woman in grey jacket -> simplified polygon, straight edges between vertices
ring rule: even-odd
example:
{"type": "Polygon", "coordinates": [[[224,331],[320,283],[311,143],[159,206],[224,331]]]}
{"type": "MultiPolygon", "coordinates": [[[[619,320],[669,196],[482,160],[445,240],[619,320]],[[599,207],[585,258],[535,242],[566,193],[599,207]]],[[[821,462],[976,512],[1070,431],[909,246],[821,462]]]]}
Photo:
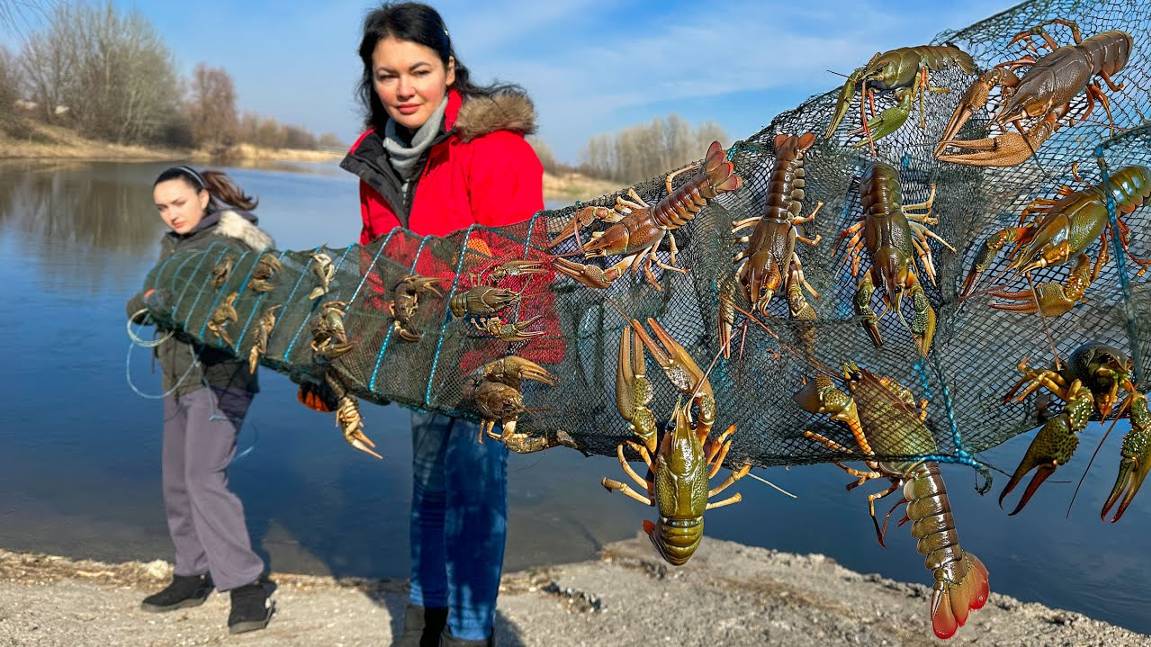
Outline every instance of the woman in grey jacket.
{"type": "MultiPolygon", "coordinates": [[[[261,579],[265,563],[252,551],[241,502],[227,487],[227,468],[235,453],[236,437],[258,385],[256,375],[249,372],[247,363],[225,352],[203,347],[178,333],[155,349],[164,376],[163,490],[167,521],[176,552],[174,578],[165,589],[144,599],[142,609],[159,612],[201,605],[213,588],[230,592],[231,610],[227,624],[232,634],[265,628],[273,612],[261,579]]],[[[163,171],[154,183],[153,199],[168,229],[161,242],[161,260],[176,252],[223,244],[239,252],[271,249],[274,241],[257,226],[257,218],[247,211],[256,207],[256,200],[244,194],[224,173],[179,166],[163,171]]],[[[165,296],[149,290],[134,297],[128,304],[129,316],[139,316],[148,302],[165,296]]]]}

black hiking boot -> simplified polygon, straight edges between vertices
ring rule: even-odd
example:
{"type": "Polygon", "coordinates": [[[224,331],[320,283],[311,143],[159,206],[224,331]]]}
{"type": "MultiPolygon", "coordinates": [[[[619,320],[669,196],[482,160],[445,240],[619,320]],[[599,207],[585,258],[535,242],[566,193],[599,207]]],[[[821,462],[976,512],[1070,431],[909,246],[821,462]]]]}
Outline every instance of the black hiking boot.
{"type": "Polygon", "coordinates": [[[442,647],[494,647],[494,632],[488,636],[485,640],[470,640],[453,637],[449,628],[445,627],[441,636],[441,643],[442,647]]]}
{"type": "Polygon", "coordinates": [[[210,574],[188,576],[174,575],[171,583],[163,590],[147,597],[141,602],[141,609],[150,612],[163,612],[198,606],[204,603],[214,587],[210,574]]]}
{"type": "Polygon", "coordinates": [[[401,632],[394,638],[391,647],[440,647],[440,636],[446,626],[448,611],[447,607],[433,608],[427,608],[408,603],[405,610],[404,620],[401,632]]]}
{"type": "Polygon", "coordinates": [[[236,634],[259,630],[265,628],[269,622],[274,612],[274,604],[269,604],[268,594],[261,582],[257,582],[230,590],[231,604],[231,609],[228,620],[229,634],[236,634]]]}

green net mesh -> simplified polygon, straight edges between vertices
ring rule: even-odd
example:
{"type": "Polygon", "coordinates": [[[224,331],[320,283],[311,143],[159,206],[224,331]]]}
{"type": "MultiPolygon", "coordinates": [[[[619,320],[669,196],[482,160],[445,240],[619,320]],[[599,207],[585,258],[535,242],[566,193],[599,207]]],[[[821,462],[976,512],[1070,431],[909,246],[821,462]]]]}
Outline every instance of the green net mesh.
{"type": "MultiPolygon", "coordinates": [[[[858,95],[832,139],[821,138],[835,108],[838,91],[816,96],[726,151],[744,182],[742,189],[719,196],[675,233],[684,274],[656,269],[661,291],[631,273],[604,289],[589,288],[555,272],[503,278],[498,284],[523,296],[499,315],[506,322],[534,320],[526,329],[545,333],[522,341],[501,341],[482,331],[471,318],[453,316],[448,302],[471,287],[492,283],[491,272],[509,259],[536,260],[549,268],[555,255],[605,268],[619,258],[581,259],[574,239],[550,249],[548,244],[583,207],[614,205],[616,195],[537,214],[521,225],[497,229],[475,227],[445,238],[421,237],[400,229],[364,247],[273,252],[282,265],[269,292],[257,293],[249,285],[260,254],[240,255],[222,285],[213,288],[212,271],[227,253],[223,247],[177,254],[151,271],[146,284],[174,295],[169,307],[153,313],[160,322],[246,357],[261,313],[271,304],[282,304],[261,363],[302,382],[321,382],[325,371],[334,371],[355,397],[478,419],[468,395],[477,367],[511,353],[540,363],[559,379],[555,386],[526,381],[518,431],[534,435],[564,430],[588,453],[611,455],[632,432],[615,407],[616,362],[621,332],[629,319],[655,318],[705,368],[718,356],[717,292],[737,269],[732,257],[744,247],[731,232],[733,221],[763,214],[770,187],[776,133],[820,135],[807,154],[805,213],[824,203],[815,221],[799,227],[806,236],[823,236],[818,247],[797,246],[807,280],[821,297],[808,299],[819,317],[813,324],[792,322],[782,294],[756,323],[739,314],[732,358],[717,360],[709,374],[718,406],[718,426],[738,425],[727,463],[765,466],[826,461],[846,457],[803,436],[812,429],[857,453],[850,434],[831,418],[802,410],[792,398],[808,378],[825,374],[839,385],[840,367],[848,361],[903,384],[915,401],[927,400],[924,428],[907,422],[913,408],[894,408],[886,439],[873,447],[881,459],[923,458],[971,463],[976,454],[1037,425],[1034,401],[1004,404],[1001,398],[1020,378],[1016,363],[1026,357],[1040,367],[1088,342],[1108,343],[1134,356],[1141,389],[1151,354],[1147,324],[1131,313],[1147,313],[1148,287],[1130,258],[1114,252],[1079,304],[1059,317],[996,310],[986,288],[960,301],[961,285],[983,241],[1000,228],[1016,225],[1021,210],[1037,198],[1056,198],[1059,187],[1086,188],[1071,178],[1075,162],[1087,186],[1101,183],[1097,154],[1104,156],[1111,171],[1151,162],[1151,131],[1144,126],[1149,109],[1151,20],[1142,2],[1067,2],[1028,2],[968,28],[938,36],[934,44],[949,42],[970,53],[982,71],[1029,53],[1012,36],[1055,17],[1076,21],[1084,37],[1121,28],[1135,39],[1129,63],[1115,76],[1121,90],[1106,90],[1117,136],[1098,105],[1086,122],[1063,126],[1025,163],[1003,169],[941,163],[932,155],[947,122],[974,76],[952,66],[930,72],[930,84],[948,92],[927,92],[900,130],[876,142],[877,158],[899,170],[904,204],[924,201],[936,187],[933,230],[958,251],[931,242],[938,278],[931,284],[920,263],[916,269],[939,319],[933,350],[923,359],[901,317],[873,300],[885,344],[875,349],[851,306],[857,284],[847,255],[834,247],[840,232],[861,218],[860,179],[873,160],[870,148],[848,133],[859,124],[858,95]],[[399,336],[388,308],[395,284],[410,274],[438,278],[441,294],[422,294],[414,325],[423,335],[415,343],[399,336]],[[354,348],[328,364],[313,353],[311,323],[329,300],[347,301],[343,323],[354,348]],[[233,291],[238,319],[229,325],[232,346],[208,332],[208,318],[233,291]],[[310,300],[318,251],[330,257],[336,269],[327,294],[310,300]],[[813,329],[815,342],[809,349],[799,340],[813,329]]],[[[1002,100],[998,89],[958,135],[970,140],[1005,132],[991,121],[1002,100]]],[[[666,422],[680,394],[649,360],[655,417],[666,422]]],[[[1004,252],[985,270],[983,287],[1027,290],[1028,278],[1008,268],[1004,252]]],[[[1148,254],[1148,208],[1118,215],[1128,227],[1131,254],[1148,254]]],[[[631,187],[650,205],[666,196],[663,177],[631,187]]],[[[1066,281],[1072,262],[1031,272],[1033,283],[1066,281]]],[[[1061,123],[1077,122],[1089,105],[1081,91],[1061,123]]],[[[1045,28],[1061,44],[1072,43],[1070,29],[1052,24],[1045,28]]],[[[877,111],[893,106],[892,92],[877,92],[877,111]]],[[[602,223],[584,230],[582,240],[608,226],[602,223]]],[[[666,241],[657,256],[669,262],[666,241]]],[[[1086,250],[1097,257],[1099,241],[1086,250]]]]}

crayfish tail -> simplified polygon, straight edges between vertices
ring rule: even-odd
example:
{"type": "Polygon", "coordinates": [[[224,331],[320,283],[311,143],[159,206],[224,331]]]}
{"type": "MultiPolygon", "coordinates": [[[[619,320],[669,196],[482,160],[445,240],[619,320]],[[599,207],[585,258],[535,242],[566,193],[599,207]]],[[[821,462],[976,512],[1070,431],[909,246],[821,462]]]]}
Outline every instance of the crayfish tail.
{"type": "Polygon", "coordinates": [[[707,151],[704,163],[704,169],[709,183],[714,189],[717,194],[728,191],[733,191],[742,187],[743,182],[741,177],[734,172],[734,165],[727,159],[725,151],[718,141],[713,141],[707,151]]]}
{"type": "Polygon", "coordinates": [[[965,624],[971,611],[981,609],[985,604],[990,594],[988,571],[979,559],[973,554],[965,552],[961,560],[963,576],[958,582],[937,581],[932,592],[931,605],[932,627],[936,636],[941,639],[950,638],[965,624]]]}

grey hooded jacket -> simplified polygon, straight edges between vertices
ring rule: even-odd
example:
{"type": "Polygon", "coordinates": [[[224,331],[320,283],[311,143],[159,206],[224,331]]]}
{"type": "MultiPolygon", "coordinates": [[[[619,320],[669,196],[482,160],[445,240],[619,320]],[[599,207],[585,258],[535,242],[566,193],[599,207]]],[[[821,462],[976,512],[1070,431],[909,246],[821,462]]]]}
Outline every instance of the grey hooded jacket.
{"type": "MultiPolygon", "coordinates": [[[[163,389],[178,397],[207,386],[245,390],[255,394],[259,389],[257,375],[248,371],[247,362],[221,350],[204,347],[181,332],[157,346],[154,353],[161,366],[163,389]]],[[[257,226],[257,218],[251,213],[228,208],[209,212],[194,231],[184,234],[169,232],[161,239],[160,263],[176,252],[206,247],[223,243],[242,253],[250,250],[260,252],[272,248],[274,243],[271,237],[257,226]]],[[[146,307],[142,292],[129,299],[126,310],[129,318],[146,307]]]]}

